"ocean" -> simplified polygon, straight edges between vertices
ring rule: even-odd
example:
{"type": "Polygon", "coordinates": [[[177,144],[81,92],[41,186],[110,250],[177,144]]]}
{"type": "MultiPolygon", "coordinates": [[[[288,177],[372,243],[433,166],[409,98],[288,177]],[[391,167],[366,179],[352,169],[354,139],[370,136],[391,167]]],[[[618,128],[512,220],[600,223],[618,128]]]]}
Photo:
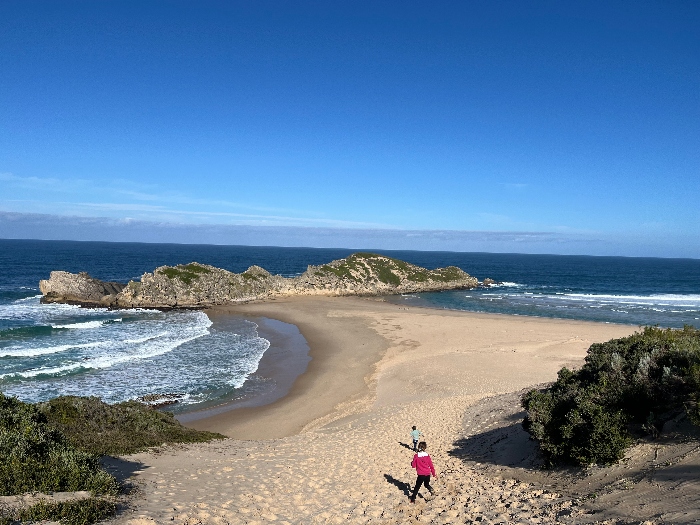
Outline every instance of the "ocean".
{"type": "MultiPolygon", "coordinates": [[[[249,397],[259,388],[254,375],[270,342],[256,319],[230,318],[223,329],[214,323],[201,311],[114,310],[40,304],[39,280],[48,278],[51,270],[85,271],[102,280],[126,282],[163,265],[184,264],[197,261],[240,273],[253,264],[287,277],[301,274],[310,263],[316,265],[347,256],[357,250],[230,246],[18,240],[17,240],[0,240],[0,391],[27,401],[41,401],[60,395],[96,395],[111,403],[151,395],[173,394],[179,396],[173,411],[191,410],[226,400],[249,397]]],[[[700,326],[700,260],[473,253],[362,250],[379,252],[429,268],[455,265],[482,280],[489,277],[499,284],[480,289],[393,296],[389,300],[405,305],[617,323],[639,326],[654,325],[665,327],[700,326]]]]}

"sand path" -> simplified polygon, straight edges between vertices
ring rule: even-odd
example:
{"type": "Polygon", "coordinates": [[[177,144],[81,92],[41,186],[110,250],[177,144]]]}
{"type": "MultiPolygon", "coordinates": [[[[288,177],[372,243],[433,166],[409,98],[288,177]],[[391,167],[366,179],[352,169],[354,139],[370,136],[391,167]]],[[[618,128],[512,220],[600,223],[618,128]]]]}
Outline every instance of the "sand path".
{"type": "MultiPolygon", "coordinates": [[[[592,515],[569,496],[494,474],[493,465],[483,464],[471,457],[463,443],[480,443],[498,429],[518,427],[517,393],[528,386],[553,380],[560,366],[580,364],[590,343],[633,333],[634,327],[602,324],[403,308],[391,304],[355,298],[326,298],[255,304],[236,309],[297,324],[313,349],[318,343],[314,326],[333,344],[314,354],[317,366],[300,379],[301,388],[266,410],[248,411],[241,420],[232,412],[198,423],[199,427],[226,431],[234,437],[237,420],[246,434],[257,433],[257,439],[232,439],[206,444],[171,448],[124,458],[137,471],[132,478],[138,489],[128,508],[113,521],[132,524],[161,523],[189,524],[348,523],[585,523],[595,521],[592,515]],[[415,481],[408,432],[413,424],[423,431],[439,475],[432,500],[424,489],[414,505],[408,501],[409,486],[415,481]],[[373,348],[358,356],[358,344],[373,348]],[[360,366],[342,366],[343,362],[359,360],[360,366]],[[267,431],[276,439],[261,439],[267,431]]],[[[512,454],[529,454],[522,438],[512,454]]]]}

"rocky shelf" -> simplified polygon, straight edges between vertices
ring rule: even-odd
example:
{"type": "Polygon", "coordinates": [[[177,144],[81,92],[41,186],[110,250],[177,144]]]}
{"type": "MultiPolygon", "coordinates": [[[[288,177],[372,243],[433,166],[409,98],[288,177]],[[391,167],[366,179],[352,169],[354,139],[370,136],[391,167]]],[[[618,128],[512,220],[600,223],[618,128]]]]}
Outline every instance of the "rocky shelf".
{"type": "Polygon", "coordinates": [[[52,271],[49,280],[42,280],[39,284],[45,303],[64,303],[121,308],[145,307],[154,308],[192,308],[232,304],[275,297],[307,295],[340,296],[358,295],[371,296],[471,288],[479,286],[478,280],[455,266],[430,270],[397,259],[370,253],[356,253],[344,259],[336,260],[324,265],[309,267],[301,276],[290,278],[271,274],[259,266],[252,266],[240,274],[196,262],[172,267],[163,266],[143,275],[140,282],[131,281],[127,284],[100,281],[83,272],[76,274],[60,271],[52,271]]]}

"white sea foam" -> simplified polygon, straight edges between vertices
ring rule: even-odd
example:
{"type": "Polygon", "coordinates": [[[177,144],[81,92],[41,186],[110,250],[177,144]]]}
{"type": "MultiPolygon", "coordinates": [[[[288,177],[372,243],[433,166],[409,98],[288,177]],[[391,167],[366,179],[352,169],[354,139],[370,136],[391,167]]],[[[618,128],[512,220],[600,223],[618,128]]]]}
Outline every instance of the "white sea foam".
{"type": "Polygon", "coordinates": [[[575,298],[580,298],[586,300],[600,300],[623,301],[633,302],[636,301],[646,303],[651,302],[658,303],[661,301],[666,301],[670,304],[678,304],[678,302],[683,302],[688,303],[688,307],[700,304],[700,295],[692,294],[663,294],[641,295],[622,295],[600,294],[581,294],[571,293],[564,296],[575,298]]]}
{"type": "Polygon", "coordinates": [[[55,329],[91,329],[98,328],[106,324],[114,322],[120,322],[123,320],[120,318],[117,319],[88,321],[84,322],[66,324],[62,325],[50,325],[55,329]]]}
{"type": "Polygon", "coordinates": [[[28,347],[21,344],[15,344],[0,350],[0,357],[23,357],[40,359],[44,362],[27,361],[25,366],[33,368],[18,369],[17,361],[0,363],[0,379],[13,377],[31,378],[43,375],[61,375],[79,368],[90,369],[107,369],[123,363],[151,358],[165,354],[186,343],[207,334],[212,323],[204,312],[182,312],[166,314],[155,312],[159,315],[132,319],[129,323],[121,323],[122,318],[107,320],[94,320],[75,323],[55,324],[51,326],[66,329],[57,331],[58,335],[45,339],[55,344],[44,347],[36,347],[37,340],[26,341],[33,346],[28,347]],[[67,354],[67,360],[59,365],[51,355],[78,349],[78,354],[67,354]],[[54,343],[62,339],[68,342],[58,345],[54,343]]]}
{"type": "Polygon", "coordinates": [[[519,288],[524,287],[525,285],[513,282],[500,282],[492,284],[488,287],[493,288],[502,287],[519,288]]]}
{"type": "Polygon", "coordinates": [[[44,296],[40,294],[38,295],[32,296],[24,298],[18,299],[14,302],[16,303],[33,302],[35,302],[44,296]]]}
{"type": "MultiPolygon", "coordinates": [[[[63,304],[59,303],[45,304],[40,303],[41,295],[38,295],[15,300],[9,303],[0,304],[0,319],[11,320],[30,320],[37,324],[52,324],[51,322],[65,317],[76,318],[91,318],[97,315],[104,317],[115,313],[105,308],[86,308],[76,305],[63,304]]],[[[157,310],[137,308],[137,309],[120,310],[123,313],[133,313],[137,314],[150,313],[156,314],[161,313],[157,310]]]]}
{"type": "Polygon", "coordinates": [[[167,335],[167,332],[160,332],[155,334],[136,339],[127,339],[123,340],[124,343],[129,344],[140,344],[145,342],[163,337],[167,335]]]}
{"type": "Polygon", "coordinates": [[[587,294],[579,293],[558,293],[552,294],[529,292],[521,293],[483,293],[478,296],[505,298],[516,300],[520,298],[526,298],[530,300],[560,302],[564,301],[571,302],[610,305],[619,304],[652,307],[700,308],[700,295],[663,294],[649,295],[644,296],[640,295],[587,294]]]}
{"type": "Polygon", "coordinates": [[[81,343],[60,345],[56,346],[27,348],[16,345],[0,349],[0,357],[30,357],[54,354],[63,352],[74,349],[97,348],[106,345],[106,342],[99,342],[81,343]]]}
{"type": "Polygon", "coordinates": [[[29,326],[53,326],[56,330],[25,336],[23,331],[3,342],[6,346],[0,349],[0,384],[3,392],[30,401],[38,401],[58,395],[96,395],[111,403],[149,394],[176,392],[186,394],[177,401],[182,405],[202,402],[228,393],[242,386],[258,368],[260,360],[271,343],[258,336],[255,323],[241,320],[241,325],[222,330],[210,330],[212,323],[202,311],[121,310],[117,312],[101,309],[84,309],[69,305],[41,305],[35,297],[22,303],[14,303],[16,318],[25,318],[32,322],[29,326]]]}
{"type": "Polygon", "coordinates": [[[139,347],[137,351],[115,355],[106,355],[94,358],[90,362],[90,368],[98,368],[102,369],[109,368],[121,363],[155,357],[168,353],[183,344],[203,336],[207,332],[195,334],[184,338],[166,338],[162,340],[155,341],[151,344],[145,347],[139,347]]]}
{"type": "Polygon", "coordinates": [[[80,368],[90,368],[83,363],[74,363],[56,367],[43,367],[24,371],[5,373],[7,374],[0,374],[0,379],[16,377],[29,378],[33,378],[42,375],[54,375],[63,374],[66,372],[80,368]]]}
{"type": "Polygon", "coordinates": [[[241,388],[245,382],[251,375],[257,371],[261,359],[264,353],[270,347],[270,341],[259,337],[249,340],[243,345],[245,354],[247,354],[243,359],[239,359],[239,373],[228,380],[227,383],[235,388],[241,388]]]}

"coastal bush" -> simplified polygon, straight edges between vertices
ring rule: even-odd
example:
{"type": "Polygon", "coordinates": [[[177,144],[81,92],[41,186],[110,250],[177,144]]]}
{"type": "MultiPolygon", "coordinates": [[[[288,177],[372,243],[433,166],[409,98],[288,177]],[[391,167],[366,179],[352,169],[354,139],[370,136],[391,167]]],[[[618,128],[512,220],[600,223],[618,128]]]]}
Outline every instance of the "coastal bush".
{"type": "Polygon", "coordinates": [[[45,520],[52,521],[60,521],[62,525],[88,525],[115,515],[117,506],[114,502],[103,498],[92,497],[84,499],[58,502],[40,502],[28,508],[0,510],[0,525],[8,525],[19,522],[37,522],[45,520]]]}
{"type": "Polygon", "coordinates": [[[438,282],[450,282],[464,278],[464,272],[458,268],[453,266],[436,270],[427,270],[400,260],[372,253],[359,252],[349,256],[339,264],[330,264],[321,266],[315,273],[320,276],[332,274],[339,278],[357,282],[365,281],[372,271],[380,282],[394,286],[400,286],[403,276],[407,281],[423,283],[430,280],[438,282]]]}
{"type": "Polygon", "coordinates": [[[338,278],[343,279],[355,280],[347,265],[339,266],[323,265],[318,273],[323,276],[331,273],[337,276],[338,278]]]}
{"type": "Polygon", "coordinates": [[[431,278],[436,281],[449,282],[458,280],[464,278],[464,272],[460,268],[453,266],[447,266],[449,267],[433,270],[431,278]]]}
{"type": "Polygon", "coordinates": [[[166,443],[202,442],[226,437],[219,434],[194,430],[183,426],[168,412],[161,412],[136,401],[129,401],[111,405],[106,403],[95,397],[62,396],[40,404],[39,408],[51,427],[63,433],[73,446],[83,451],[99,455],[119,455],[133,453],[166,443]]]}
{"type": "Polygon", "coordinates": [[[611,464],[619,460],[636,437],[658,435],[664,423],[684,411],[696,425],[700,425],[700,330],[687,326],[680,330],[649,327],[628,337],[591,345],[583,367],[577,371],[561,368],[556,382],[546,389],[530,391],[523,396],[522,403],[527,412],[523,427],[537,440],[548,464],[572,463],[584,466],[592,464],[611,464]]]}
{"type": "Polygon", "coordinates": [[[0,508],[0,525],[24,521],[59,520],[66,525],[81,525],[90,524],[115,514],[116,508],[113,498],[121,489],[115,478],[100,467],[99,456],[130,453],[164,443],[205,441],[225,437],[217,434],[185,428],[169,413],[163,413],[136,402],[131,402],[109,405],[94,397],[88,398],[65,396],[40,404],[27,403],[0,393],[0,495],[6,496],[32,492],[64,492],[89,491],[94,495],[85,499],[56,502],[40,502],[28,508],[0,508]]]}
{"type": "Polygon", "coordinates": [[[381,265],[376,268],[378,280],[386,284],[390,284],[394,286],[399,286],[401,282],[400,277],[393,273],[392,269],[386,266],[381,265]]]}
{"type": "Polygon", "coordinates": [[[25,403],[0,393],[0,495],[11,495],[34,491],[44,492],[89,490],[97,494],[115,494],[118,489],[117,481],[101,468],[97,456],[77,449],[71,445],[62,433],[49,425],[46,417],[36,405],[25,403]]]}
{"type": "Polygon", "coordinates": [[[421,282],[427,280],[427,272],[424,270],[397,259],[392,258],[376,254],[362,252],[358,252],[350,257],[359,260],[366,260],[368,265],[372,267],[376,273],[379,281],[388,284],[395,286],[399,286],[401,282],[401,278],[393,272],[400,269],[406,275],[408,280],[417,281],[421,282]],[[411,268],[418,270],[412,272],[411,268]]]}
{"type": "Polygon", "coordinates": [[[160,272],[167,276],[171,280],[176,278],[188,285],[195,279],[199,278],[200,274],[207,274],[212,272],[209,269],[196,263],[192,263],[185,265],[178,265],[174,267],[167,267],[160,270],[160,272]]]}

